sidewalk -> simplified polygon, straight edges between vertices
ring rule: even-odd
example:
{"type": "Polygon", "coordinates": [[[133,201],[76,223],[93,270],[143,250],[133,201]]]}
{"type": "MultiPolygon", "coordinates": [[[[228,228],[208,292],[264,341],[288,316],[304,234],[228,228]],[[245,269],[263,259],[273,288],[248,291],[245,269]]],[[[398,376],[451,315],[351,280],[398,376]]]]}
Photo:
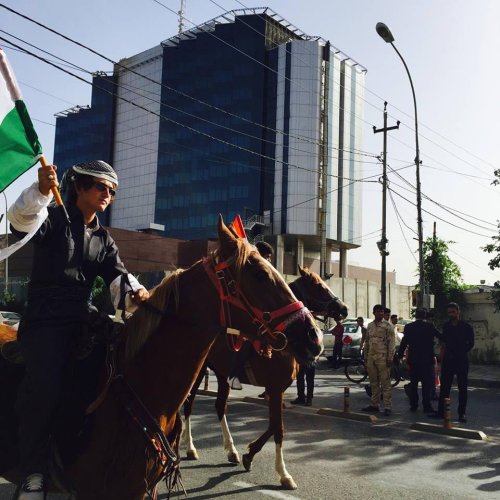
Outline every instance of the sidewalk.
{"type": "Polygon", "coordinates": [[[500,388],[500,366],[494,365],[470,365],[468,381],[469,381],[469,386],[473,387],[486,388],[500,388]]]}

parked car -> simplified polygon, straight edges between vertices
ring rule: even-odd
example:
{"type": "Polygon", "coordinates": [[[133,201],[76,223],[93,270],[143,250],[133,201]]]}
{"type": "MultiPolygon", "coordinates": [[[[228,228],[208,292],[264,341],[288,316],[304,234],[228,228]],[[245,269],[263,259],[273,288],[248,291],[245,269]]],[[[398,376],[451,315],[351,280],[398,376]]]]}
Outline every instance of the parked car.
{"type": "MultiPolygon", "coordinates": [[[[342,356],[348,358],[359,357],[361,334],[361,329],[355,321],[348,320],[343,322],[344,327],[343,344],[342,356]]],[[[334,337],[332,333],[333,327],[326,332],[324,332],[323,341],[324,349],[322,356],[326,357],[328,360],[332,360],[333,356],[334,337]]]]}
{"type": "Polygon", "coordinates": [[[396,325],[396,330],[402,334],[403,334],[405,325],[410,323],[414,321],[410,319],[404,319],[400,318],[399,317],[398,322],[396,325]]]}
{"type": "MultiPolygon", "coordinates": [[[[362,334],[361,329],[355,320],[348,319],[343,322],[344,327],[343,344],[342,354],[343,358],[358,358],[360,355],[360,347],[362,334]]],[[[322,355],[331,361],[333,357],[333,352],[334,338],[332,334],[333,328],[324,333],[323,338],[324,350],[322,355]]],[[[395,349],[397,349],[401,342],[403,335],[396,327],[395,334],[396,334],[395,345],[395,349]]],[[[406,321],[410,322],[411,320],[406,321]]]]}
{"type": "Polygon", "coordinates": [[[1,324],[5,324],[9,326],[14,326],[18,324],[21,319],[21,316],[17,313],[14,312],[0,311],[0,322],[1,324]]]}

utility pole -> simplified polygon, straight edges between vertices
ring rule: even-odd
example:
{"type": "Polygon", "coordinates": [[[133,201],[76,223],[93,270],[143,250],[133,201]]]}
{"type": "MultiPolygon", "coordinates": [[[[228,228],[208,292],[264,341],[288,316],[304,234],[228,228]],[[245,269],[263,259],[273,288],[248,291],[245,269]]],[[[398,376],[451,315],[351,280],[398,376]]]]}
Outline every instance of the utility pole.
{"type": "Polygon", "coordinates": [[[321,135],[319,149],[319,221],[320,243],[320,277],[325,280],[331,278],[330,267],[331,255],[327,248],[327,187],[328,177],[327,173],[328,169],[328,108],[329,86],[329,66],[330,42],[327,42],[324,49],[324,57],[321,69],[321,90],[320,94],[321,104],[320,109],[321,135]]]}
{"type": "Polygon", "coordinates": [[[186,9],[186,0],[181,0],[180,5],[180,10],[178,11],[179,17],[179,24],[178,22],[179,34],[181,34],[184,30],[184,24],[186,9]]]}
{"type": "Polygon", "coordinates": [[[387,251],[387,235],[386,220],[387,210],[386,211],[387,202],[387,132],[391,130],[399,129],[400,122],[397,120],[397,126],[387,127],[387,102],[384,102],[384,108],[383,117],[384,123],[383,128],[378,129],[373,125],[373,133],[378,133],[383,132],[383,163],[382,186],[382,235],[381,240],[376,243],[381,255],[381,303],[385,308],[386,304],[386,290],[387,286],[386,279],[387,275],[386,266],[386,257],[390,254],[387,251]]]}

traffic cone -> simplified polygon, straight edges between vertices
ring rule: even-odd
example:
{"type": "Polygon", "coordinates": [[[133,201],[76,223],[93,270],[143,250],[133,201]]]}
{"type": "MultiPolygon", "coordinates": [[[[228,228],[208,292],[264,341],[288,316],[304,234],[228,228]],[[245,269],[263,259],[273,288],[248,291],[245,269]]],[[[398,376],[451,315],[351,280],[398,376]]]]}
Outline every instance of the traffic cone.
{"type": "Polygon", "coordinates": [[[435,378],[434,383],[436,388],[439,387],[440,387],[440,381],[438,365],[436,356],[435,358],[434,356],[434,368],[435,378]]]}

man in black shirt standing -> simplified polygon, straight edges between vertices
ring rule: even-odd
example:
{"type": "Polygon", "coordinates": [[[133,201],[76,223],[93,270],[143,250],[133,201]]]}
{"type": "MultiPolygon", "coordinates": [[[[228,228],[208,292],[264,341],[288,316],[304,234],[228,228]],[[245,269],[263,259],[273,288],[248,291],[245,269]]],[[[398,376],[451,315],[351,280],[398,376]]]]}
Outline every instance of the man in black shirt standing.
{"type": "Polygon", "coordinates": [[[444,398],[449,398],[452,384],[454,376],[456,375],[459,394],[458,414],[460,422],[465,423],[466,419],[467,389],[467,381],[469,365],[468,354],[474,345],[474,333],[472,327],[467,323],[460,319],[460,309],[457,303],[449,303],[447,307],[447,314],[450,320],[443,325],[442,336],[441,340],[444,344],[444,355],[442,359],[441,376],[441,387],[437,417],[442,417],[444,412],[444,398]]]}
{"type": "Polygon", "coordinates": [[[415,412],[418,408],[418,383],[421,382],[422,386],[422,396],[423,412],[430,413],[434,411],[431,404],[432,377],[433,373],[431,369],[434,362],[434,337],[440,338],[440,334],[432,324],[424,321],[426,313],[423,309],[417,309],[415,313],[415,321],[406,325],[404,329],[404,335],[398,350],[398,356],[401,360],[407,347],[409,346],[407,362],[410,367],[410,381],[409,388],[410,410],[415,412]]]}

